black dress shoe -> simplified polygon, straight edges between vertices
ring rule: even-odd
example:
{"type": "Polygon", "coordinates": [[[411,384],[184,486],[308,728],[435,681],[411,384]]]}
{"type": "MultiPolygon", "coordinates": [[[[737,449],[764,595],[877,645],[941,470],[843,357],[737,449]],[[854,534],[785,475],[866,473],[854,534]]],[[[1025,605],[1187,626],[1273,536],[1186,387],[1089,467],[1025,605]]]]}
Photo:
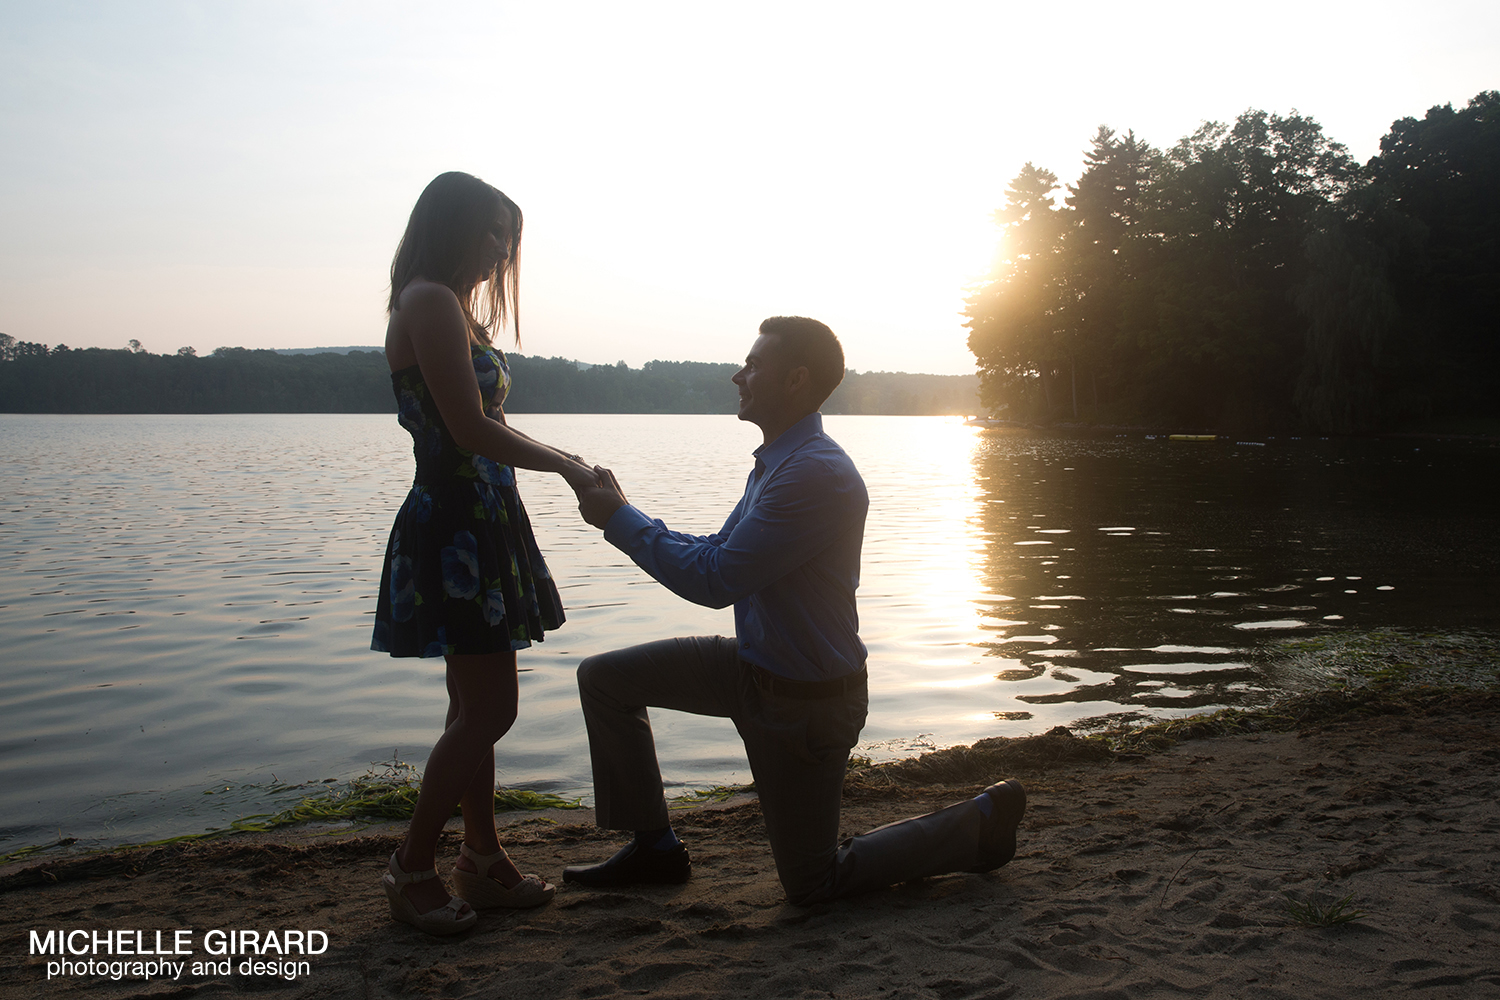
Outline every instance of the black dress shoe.
{"type": "Polygon", "coordinates": [[[639,884],[676,884],[685,882],[690,878],[691,864],[686,847],[680,844],[671,849],[663,850],[642,846],[633,841],[604,862],[587,866],[569,866],[564,869],[563,880],[589,887],[609,887],[639,884]]]}
{"type": "Polygon", "coordinates": [[[1004,865],[1014,858],[1016,850],[1016,831],[1026,809],[1026,793],[1020,782],[1014,779],[1008,779],[984,789],[993,804],[991,813],[981,824],[978,862],[971,872],[989,872],[1004,865]]]}

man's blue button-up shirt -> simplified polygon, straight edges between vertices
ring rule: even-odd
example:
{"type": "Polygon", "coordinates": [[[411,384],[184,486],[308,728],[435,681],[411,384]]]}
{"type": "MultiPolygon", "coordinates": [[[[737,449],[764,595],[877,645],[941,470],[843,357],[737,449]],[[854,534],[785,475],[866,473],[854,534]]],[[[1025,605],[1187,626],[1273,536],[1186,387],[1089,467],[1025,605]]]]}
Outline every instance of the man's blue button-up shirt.
{"type": "Polygon", "coordinates": [[[756,462],[743,496],[718,534],[695,536],[673,531],[629,504],[618,509],[606,525],[605,538],[676,595],[698,604],[718,609],[733,604],[740,657],[775,674],[797,680],[827,680],[855,672],[865,664],[866,649],[859,637],[855,595],[868,497],[863,480],[844,450],[823,432],[820,413],[813,413],[755,452],[756,462]]]}

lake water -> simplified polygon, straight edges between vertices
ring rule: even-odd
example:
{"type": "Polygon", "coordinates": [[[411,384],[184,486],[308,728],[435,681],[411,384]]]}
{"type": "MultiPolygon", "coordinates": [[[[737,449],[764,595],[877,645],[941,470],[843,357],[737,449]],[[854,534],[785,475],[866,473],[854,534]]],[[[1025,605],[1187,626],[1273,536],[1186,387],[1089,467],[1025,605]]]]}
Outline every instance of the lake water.
{"type": "MultiPolygon", "coordinates": [[[[871,716],[859,751],[878,759],[1122,712],[1181,714],[1264,699],[1288,681],[1268,666],[1268,641],[1332,629],[1494,625],[1500,567],[1500,515],[1492,496],[1500,450],[1490,442],[1280,440],[1198,443],[981,431],[945,418],[832,416],[825,425],[861,467],[871,495],[860,596],[862,632],[870,651],[871,716]]],[[[0,852],[69,835],[90,846],[202,831],[303,795],[281,786],[352,777],[393,756],[420,763],[437,735],[446,704],[441,661],[396,660],[367,650],[385,537],[412,472],[409,438],[389,415],[42,416],[0,415],[0,708],[0,852]]],[[[732,613],[698,608],[670,596],[578,519],[570,493],[556,477],[521,472],[522,493],[568,609],[569,623],[521,657],[521,719],[496,750],[502,784],[588,797],[591,777],[572,671],[585,654],[656,637],[732,631],[732,613]]],[[[613,467],[636,505],[686,531],[715,531],[740,494],[759,432],[729,416],[520,414],[512,421],[527,433],[613,467]]],[[[750,780],[731,724],[661,711],[653,715],[665,777],[678,789],[750,780]]]]}

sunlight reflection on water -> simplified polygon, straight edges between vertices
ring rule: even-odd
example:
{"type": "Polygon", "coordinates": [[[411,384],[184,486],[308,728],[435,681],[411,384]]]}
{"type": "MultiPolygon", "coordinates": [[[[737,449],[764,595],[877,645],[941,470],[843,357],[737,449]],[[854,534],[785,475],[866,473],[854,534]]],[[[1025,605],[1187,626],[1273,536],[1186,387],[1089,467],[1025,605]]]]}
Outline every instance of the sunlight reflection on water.
{"type": "MultiPolygon", "coordinates": [[[[445,700],[440,662],[390,659],[367,650],[385,537],[411,472],[409,437],[385,415],[0,416],[4,461],[0,515],[0,630],[6,651],[0,698],[11,722],[0,739],[0,850],[65,834],[108,843],[192,832],[283,802],[264,785],[350,777],[394,753],[420,762],[436,735],[445,700]]],[[[975,431],[946,418],[828,417],[825,426],[861,467],[871,494],[860,598],[862,633],[870,651],[872,711],[859,751],[880,758],[1127,711],[1179,714],[1264,698],[1268,685],[1250,645],[1321,628],[1483,623],[1494,605],[1496,513],[1479,498],[1498,452],[1487,444],[1428,445],[1419,456],[1389,443],[1292,443],[1256,449],[975,431]]],[[[556,477],[521,473],[522,492],[568,610],[568,624],[522,656],[522,717],[497,750],[502,783],[585,796],[591,780],[572,670],[585,654],[652,638],[732,630],[732,613],[695,607],[668,595],[577,518],[571,494],[556,477]]],[[[726,416],[515,415],[519,428],[614,468],[634,503],[673,526],[700,534],[716,530],[739,496],[759,432],[726,416]]],[[[749,780],[731,724],[665,712],[653,715],[665,776],[679,786],[749,780]]]]}

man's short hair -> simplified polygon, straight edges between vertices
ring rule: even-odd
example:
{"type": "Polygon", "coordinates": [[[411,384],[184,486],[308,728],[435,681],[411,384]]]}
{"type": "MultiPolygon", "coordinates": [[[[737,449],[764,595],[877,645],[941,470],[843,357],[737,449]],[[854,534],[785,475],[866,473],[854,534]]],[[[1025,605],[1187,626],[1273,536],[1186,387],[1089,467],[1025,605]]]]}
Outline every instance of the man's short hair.
{"type": "Polygon", "coordinates": [[[845,357],[839,340],[827,325],[812,318],[793,316],[769,317],[760,324],[759,333],[778,337],[784,358],[790,367],[805,366],[809,372],[812,386],[819,397],[818,402],[820,406],[841,382],[845,373],[845,357]]]}

